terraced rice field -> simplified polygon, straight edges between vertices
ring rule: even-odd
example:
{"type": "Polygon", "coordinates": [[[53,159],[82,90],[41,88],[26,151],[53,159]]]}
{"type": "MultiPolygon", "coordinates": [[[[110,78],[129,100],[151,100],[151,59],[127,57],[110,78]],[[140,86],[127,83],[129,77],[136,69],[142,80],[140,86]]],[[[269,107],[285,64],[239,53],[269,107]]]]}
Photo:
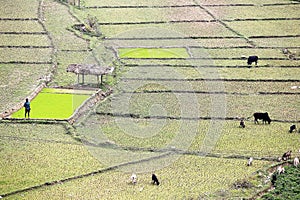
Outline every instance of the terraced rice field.
{"type": "Polygon", "coordinates": [[[104,77],[103,91],[113,88],[113,93],[97,103],[88,106],[80,118],[73,122],[51,120],[68,118],[79,105],[92,94],[81,91],[77,94],[64,90],[43,89],[32,102],[32,117],[41,119],[23,120],[23,109],[12,115],[13,119],[1,119],[0,124],[0,195],[5,199],[196,199],[225,199],[258,198],[257,194],[270,186],[267,169],[278,163],[276,159],[288,150],[293,150],[293,156],[299,156],[299,133],[288,133],[289,125],[296,124],[299,128],[300,61],[299,18],[299,1],[279,0],[254,1],[244,0],[180,0],[176,1],[116,0],[103,1],[89,0],[81,1],[80,7],[69,5],[64,1],[43,0],[19,1],[15,4],[5,0],[0,8],[0,75],[2,82],[0,86],[0,112],[5,114],[40,87],[90,87],[95,85],[95,77],[86,77],[84,86],[77,83],[77,75],[66,72],[67,65],[77,63],[95,63],[116,68],[114,75],[104,77]],[[76,24],[86,23],[88,16],[96,16],[102,35],[98,38],[71,28],[76,24]],[[253,112],[268,112],[272,120],[271,125],[253,124],[253,112]],[[257,66],[248,66],[245,57],[256,54],[259,58],[257,66]],[[160,181],[159,187],[151,184],[151,173],[156,173],[160,181]],[[235,188],[237,181],[245,181],[252,186],[248,188],[235,188]],[[295,59],[290,59],[282,52],[285,47],[295,55],[295,59]],[[132,173],[137,173],[138,183],[134,186],[129,179],[132,173]],[[252,167],[245,166],[249,157],[255,158],[252,167]],[[240,118],[245,118],[246,128],[239,128],[240,118]]]}
{"type": "MultiPolygon", "coordinates": [[[[39,118],[44,119],[68,119],[79,106],[86,100],[87,100],[94,91],[78,91],[63,89],[44,88],[30,104],[32,108],[30,112],[30,118],[37,119],[39,118]]],[[[24,114],[25,112],[23,108],[18,111],[12,114],[11,118],[24,118],[24,114]]]]}

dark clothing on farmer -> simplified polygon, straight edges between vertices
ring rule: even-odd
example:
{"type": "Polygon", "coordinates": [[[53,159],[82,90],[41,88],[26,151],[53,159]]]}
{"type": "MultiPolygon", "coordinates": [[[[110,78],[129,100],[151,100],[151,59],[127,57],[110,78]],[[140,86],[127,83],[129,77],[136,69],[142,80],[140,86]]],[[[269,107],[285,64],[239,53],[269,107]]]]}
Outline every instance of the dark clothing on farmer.
{"type": "Polygon", "coordinates": [[[29,119],[30,111],[30,103],[27,98],[25,104],[24,102],[25,112],[25,118],[26,118],[27,114],[29,119]]]}
{"type": "Polygon", "coordinates": [[[26,102],[25,101],[24,106],[26,110],[30,110],[30,102],[26,102]]]}

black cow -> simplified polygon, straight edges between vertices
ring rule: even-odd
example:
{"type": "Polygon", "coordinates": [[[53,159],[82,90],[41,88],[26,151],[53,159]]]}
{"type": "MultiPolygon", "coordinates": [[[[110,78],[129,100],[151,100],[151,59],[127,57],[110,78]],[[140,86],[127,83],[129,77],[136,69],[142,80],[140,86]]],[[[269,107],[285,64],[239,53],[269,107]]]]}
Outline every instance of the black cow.
{"type": "Polygon", "coordinates": [[[258,61],[258,56],[249,56],[247,62],[248,65],[252,65],[252,64],[254,61],[256,66],[258,61]]]}
{"type": "Polygon", "coordinates": [[[290,128],[289,132],[292,133],[294,131],[296,131],[296,124],[295,126],[294,124],[290,126],[290,128]]]}
{"type": "Polygon", "coordinates": [[[156,175],[154,174],[152,174],[152,178],[153,184],[159,185],[160,184],[156,175]]]}
{"type": "Polygon", "coordinates": [[[240,121],[240,126],[241,128],[245,128],[245,123],[243,119],[240,121]]]}
{"type": "Polygon", "coordinates": [[[257,123],[258,123],[258,119],[261,119],[263,122],[264,123],[268,122],[269,125],[271,122],[271,120],[267,112],[263,113],[257,113],[259,112],[253,114],[254,118],[254,122],[257,123]]]}
{"type": "Polygon", "coordinates": [[[282,157],[282,160],[287,161],[285,160],[291,159],[291,155],[292,151],[291,150],[286,152],[285,152],[282,157]]]}

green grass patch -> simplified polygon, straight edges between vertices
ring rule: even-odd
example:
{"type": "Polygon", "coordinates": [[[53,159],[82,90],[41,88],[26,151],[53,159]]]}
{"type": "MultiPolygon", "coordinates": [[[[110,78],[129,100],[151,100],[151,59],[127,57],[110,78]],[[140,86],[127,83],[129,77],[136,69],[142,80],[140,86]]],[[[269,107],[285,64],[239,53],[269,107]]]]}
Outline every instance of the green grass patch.
{"type": "MultiPolygon", "coordinates": [[[[280,49],[264,49],[244,48],[235,48],[231,49],[209,49],[204,51],[211,57],[214,58],[241,58],[242,56],[243,55],[247,57],[252,55],[256,55],[260,58],[286,58],[286,54],[285,56],[280,49]]],[[[193,57],[200,58],[207,57],[207,55],[203,55],[203,49],[197,48],[191,48],[191,53],[193,57]]],[[[246,60],[245,58],[245,62],[246,64],[246,60]]],[[[268,61],[271,62],[273,61],[268,61]]]]}
{"type": "MultiPolygon", "coordinates": [[[[236,38],[234,39],[175,39],[167,39],[153,40],[143,39],[125,40],[118,40],[118,45],[125,48],[126,47],[131,48],[135,47],[138,48],[142,46],[142,47],[149,48],[158,47],[163,46],[161,47],[186,46],[197,46],[201,48],[202,47],[231,47],[246,46],[250,46],[244,39],[236,38]]],[[[203,52],[207,50],[202,48],[203,52]]]]}
{"type": "Polygon", "coordinates": [[[9,0],[4,0],[0,2],[2,3],[2,5],[0,9],[0,18],[37,18],[38,16],[38,9],[39,1],[35,0],[17,0],[13,2],[9,0]]]}
{"type": "Polygon", "coordinates": [[[8,193],[13,191],[22,189],[44,183],[62,179],[96,170],[102,167],[96,159],[94,159],[83,145],[67,134],[67,130],[63,125],[53,124],[45,124],[25,123],[21,124],[13,123],[0,123],[0,141],[1,145],[0,152],[0,168],[1,166],[0,175],[0,194],[8,193]]]}
{"type": "Polygon", "coordinates": [[[0,24],[0,28],[2,31],[5,30],[5,32],[44,32],[43,28],[39,23],[38,21],[1,21],[0,24]]]}
{"type": "Polygon", "coordinates": [[[299,21],[295,20],[276,20],[272,21],[240,21],[226,22],[228,25],[230,27],[236,31],[248,37],[251,36],[276,36],[293,35],[297,35],[299,32],[299,21]]]}
{"type": "Polygon", "coordinates": [[[8,62],[12,61],[25,62],[50,62],[51,60],[52,53],[53,53],[51,48],[42,49],[30,48],[1,48],[0,50],[0,54],[4,56],[1,56],[0,58],[0,62],[8,62]]]}
{"type": "Polygon", "coordinates": [[[48,35],[0,35],[0,45],[7,46],[49,46],[51,45],[48,37],[46,36],[48,35]]]}
{"type": "Polygon", "coordinates": [[[252,8],[248,6],[238,6],[208,7],[208,11],[209,9],[217,18],[225,20],[232,19],[248,19],[248,18],[252,19],[273,18],[298,18],[299,16],[298,12],[300,8],[300,6],[298,5],[283,5],[281,6],[257,6],[252,8]]]}
{"type": "MultiPolygon", "coordinates": [[[[300,45],[300,40],[299,36],[298,38],[294,37],[296,38],[272,38],[264,39],[266,38],[261,39],[257,38],[256,39],[252,39],[253,42],[259,46],[264,47],[299,47],[300,45]]],[[[292,50],[290,51],[294,51],[296,50],[292,50]]]]}
{"type": "MultiPolygon", "coordinates": [[[[65,89],[63,93],[56,92],[56,89],[44,88],[31,103],[31,107],[30,118],[54,119],[64,119],[69,118],[72,114],[90,95],[84,94],[73,94],[71,89],[67,94],[65,89]]],[[[12,114],[12,118],[24,118],[24,109],[20,109],[20,110],[12,114]]]]}
{"type": "MultiPolygon", "coordinates": [[[[220,117],[219,113],[215,113],[211,111],[213,99],[217,97],[217,94],[205,94],[171,93],[165,93],[145,93],[125,94],[121,97],[125,99],[130,99],[129,104],[123,106],[129,108],[127,112],[125,108],[121,110],[115,111],[121,114],[129,114],[138,115],[142,117],[159,115],[175,117],[182,116],[181,110],[183,109],[185,104],[192,103],[187,100],[180,97],[180,95],[184,95],[187,97],[195,98],[199,106],[199,110],[200,116],[205,117],[207,116],[212,117],[220,117]],[[158,105],[164,107],[164,113],[159,114],[157,113],[151,113],[152,105],[158,105]]],[[[254,93],[247,95],[237,95],[227,94],[224,102],[221,102],[226,112],[226,117],[249,117],[253,120],[252,116],[254,112],[269,112],[271,119],[296,121],[300,116],[298,110],[300,109],[300,105],[294,102],[300,100],[297,95],[258,95],[254,93]]],[[[108,108],[110,105],[105,104],[101,105],[96,110],[103,112],[114,112],[108,108]]],[[[193,92],[193,90],[186,90],[183,91],[189,91],[193,92]]],[[[119,100],[115,101],[119,103],[119,100]]]]}
{"type": "MultiPolygon", "coordinates": [[[[252,117],[247,121],[245,123],[247,127],[243,129],[239,127],[239,121],[226,121],[221,131],[220,138],[218,138],[217,142],[214,148],[213,153],[218,153],[228,155],[238,155],[260,157],[269,157],[276,158],[281,157],[283,153],[290,149],[294,152],[298,151],[298,134],[291,134],[288,132],[290,124],[286,123],[271,122],[271,125],[254,124],[252,117]]],[[[191,149],[198,149],[200,144],[196,143],[200,140],[196,139],[194,143],[191,147],[191,149]]]]}
{"type": "MultiPolygon", "coordinates": [[[[172,5],[181,5],[184,3],[180,2],[167,0],[168,1],[154,0],[150,2],[146,0],[133,0],[129,2],[125,0],[105,0],[101,1],[95,0],[87,0],[83,2],[85,6],[108,6],[106,5],[115,6],[142,6],[140,5],[149,6],[153,6],[172,5]]],[[[191,2],[190,4],[192,4],[191,2]]]]}
{"type": "Polygon", "coordinates": [[[6,77],[1,80],[0,89],[0,101],[2,102],[0,106],[0,110],[3,111],[10,109],[14,106],[21,101],[24,101],[24,97],[30,94],[34,90],[35,86],[39,84],[40,80],[43,76],[47,75],[51,69],[52,65],[30,65],[16,64],[12,65],[11,64],[7,65],[0,65],[0,77],[6,77]]]}
{"type": "Polygon", "coordinates": [[[135,38],[140,37],[144,38],[161,37],[194,37],[200,36],[207,37],[222,36],[220,37],[231,36],[237,36],[233,32],[229,30],[222,25],[216,22],[192,22],[190,23],[179,23],[157,24],[141,24],[135,25],[137,24],[129,25],[110,25],[102,26],[101,30],[106,37],[114,37],[135,38]]]}
{"type": "Polygon", "coordinates": [[[122,58],[188,58],[189,56],[186,49],[184,48],[120,48],[118,49],[119,53],[119,56],[122,58]]]}
{"type": "Polygon", "coordinates": [[[94,9],[86,10],[74,10],[75,13],[82,18],[87,18],[88,15],[94,16],[98,18],[101,23],[125,22],[149,22],[160,21],[183,20],[212,20],[212,17],[202,10],[186,7],[188,8],[174,8],[170,7],[170,8],[127,8],[128,9],[121,8],[97,9],[99,10],[94,9]]]}
{"type": "MultiPolygon", "coordinates": [[[[53,40],[54,45],[60,50],[87,50],[87,48],[89,44],[89,42],[81,38],[82,34],[77,36],[72,32],[67,29],[71,29],[71,26],[79,22],[74,19],[74,18],[69,12],[68,7],[58,2],[54,2],[46,1],[43,4],[45,8],[44,13],[45,18],[47,19],[44,23],[46,27],[47,31],[51,32],[51,36],[53,40]]],[[[61,53],[59,51],[58,55],[61,53]]],[[[75,59],[74,56],[73,59],[75,59]]]]}
{"type": "MultiPolygon", "coordinates": [[[[216,85],[220,84],[224,85],[224,90],[221,88],[213,88],[210,92],[222,92],[234,93],[255,94],[259,92],[279,92],[277,91],[284,92],[291,92],[300,91],[300,90],[295,90],[291,89],[292,86],[296,86],[300,85],[300,81],[298,82],[264,82],[262,89],[262,84],[258,82],[234,82],[236,81],[228,82],[218,82],[210,81],[211,84],[216,85]]],[[[190,87],[187,89],[186,85],[180,84],[176,81],[164,81],[148,80],[143,82],[143,86],[138,88],[139,89],[135,91],[143,92],[141,91],[148,91],[152,92],[157,91],[163,91],[168,90],[164,86],[170,86],[169,90],[196,91],[209,91],[207,87],[208,82],[204,81],[190,82],[190,87]]],[[[135,92],[128,88],[133,88],[141,82],[138,80],[132,80],[126,83],[128,86],[127,92],[135,92]]]]}
{"type": "Polygon", "coordinates": [[[235,4],[250,4],[248,3],[254,4],[260,6],[258,5],[266,4],[283,3],[290,3],[290,0],[267,0],[263,1],[257,0],[251,0],[251,2],[250,2],[247,0],[233,0],[229,1],[223,0],[204,0],[200,3],[207,5],[218,5],[235,4]]]}
{"type": "MultiPolygon", "coordinates": [[[[262,65],[266,65],[274,61],[268,61],[270,62],[259,61],[257,68],[254,63],[250,69],[247,65],[247,60],[240,60],[235,62],[228,62],[224,61],[224,63],[230,63],[231,64],[236,63],[236,66],[245,66],[240,68],[215,68],[211,69],[207,68],[201,68],[197,69],[193,68],[181,68],[163,67],[158,70],[158,67],[154,67],[134,68],[131,73],[126,74],[126,78],[138,78],[146,80],[155,78],[159,81],[161,79],[177,79],[178,81],[186,79],[199,79],[204,78],[208,79],[217,77],[221,78],[230,79],[258,80],[260,79],[265,80],[274,80],[278,79],[289,80],[297,80],[299,76],[298,75],[300,72],[300,68],[283,68],[261,67],[258,66],[262,65]],[[211,72],[216,74],[210,74],[211,72]]],[[[203,63],[200,61],[195,63],[207,64],[211,64],[212,60],[206,61],[204,59],[203,63]]],[[[221,65],[222,62],[219,60],[217,64],[221,65]]],[[[151,58],[147,63],[151,65],[151,58]]]]}
{"type": "MultiPolygon", "coordinates": [[[[73,198],[80,199],[88,199],[92,197],[97,197],[105,199],[164,199],[196,199],[202,197],[214,199],[220,199],[213,194],[219,191],[223,191],[226,196],[228,191],[236,180],[248,177],[258,169],[270,164],[264,161],[257,161],[255,167],[247,167],[244,160],[228,159],[222,159],[183,155],[177,160],[166,167],[155,171],[160,181],[160,186],[151,185],[151,172],[147,173],[137,173],[138,179],[137,185],[133,185],[129,183],[130,173],[119,171],[110,171],[92,176],[60,184],[50,187],[46,187],[24,193],[22,193],[23,198],[29,199],[46,198],[50,196],[55,199],[59,199],[67,194],[73,198]]],[[[6,199],[13,199],[21,197],[17,194],[6,199]]],[[[140,165],[149,166],[148,162],[144,163],[140,163],[140,165]]]]}
{"type": "MultiPolygon", "coordinates": [[[[213,66],[243,66],[246,68],[248,67],[247,63],[247,59],[241,59],[243,58],[235,60],[227,59],[214,59],[216,60],[209,59],[205,59],[183,60],[175,60],[169,59],[165,60],[151,59],[137,60],[139,59],[122,60],[125,64],[144,65],[165,65],[163,64],[170,65],[183,65],[204,66],[208,66],[206,65],[213,66]]],[[[300,65],[300,61],[298,60],[263,60],[259,59],[258,62],[258,66],[266,66],[264,65],[273,66],[296,66],[300,65]]],[[[222,55],[226,58],[227,55],[222,55]]],[[[204,53],[207,51],[203,51],[204,53]]],[[[254,66],[254,64],[251,65],[254,66]]],[[[263,75],[265,74],[260,74],[263,75]]]]}

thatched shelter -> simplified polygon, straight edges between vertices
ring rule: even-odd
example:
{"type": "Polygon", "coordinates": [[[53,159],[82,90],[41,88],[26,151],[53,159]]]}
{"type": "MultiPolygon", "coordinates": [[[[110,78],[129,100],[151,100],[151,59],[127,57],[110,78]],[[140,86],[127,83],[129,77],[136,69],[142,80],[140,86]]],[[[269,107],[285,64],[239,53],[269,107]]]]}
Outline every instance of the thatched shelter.
{"type": "Polygon", "coordinates": [[[99,85],[99,75],[100,77],[100,84],[102,84],[103,80],[103,75],[113,74],[111,73],[114,71],[114,67],[104,67],[94,64],[69,64],[67,68],[67,72],[72,72],[78,75],[77,81],[79,84],[79,75],[82,75],[82,84],[84,84],[84,76],[87,75],[93,75],[97,76],[97,81],[99,85]]]}

